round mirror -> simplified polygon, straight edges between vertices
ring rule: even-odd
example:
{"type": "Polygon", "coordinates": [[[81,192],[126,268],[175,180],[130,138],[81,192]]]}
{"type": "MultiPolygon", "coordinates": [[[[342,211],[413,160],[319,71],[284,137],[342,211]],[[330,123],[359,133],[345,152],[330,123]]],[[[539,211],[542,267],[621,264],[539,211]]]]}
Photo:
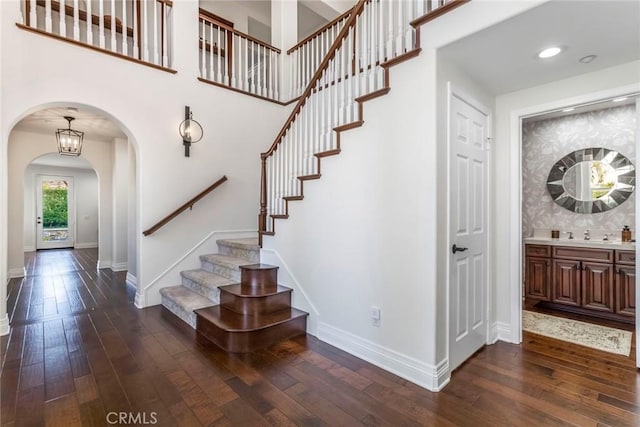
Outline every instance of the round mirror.
{"type": "Polygon", "coordinates": [[[552,167],[547,183],[547,187],[554,201],[561,206],[576,213],[592,213],[603,212],[614,208],[629,198],[635,188],[635,168],[628,158],[616,151],[603,148],[589,148],[576,151],[565,156],[552,167]]]}

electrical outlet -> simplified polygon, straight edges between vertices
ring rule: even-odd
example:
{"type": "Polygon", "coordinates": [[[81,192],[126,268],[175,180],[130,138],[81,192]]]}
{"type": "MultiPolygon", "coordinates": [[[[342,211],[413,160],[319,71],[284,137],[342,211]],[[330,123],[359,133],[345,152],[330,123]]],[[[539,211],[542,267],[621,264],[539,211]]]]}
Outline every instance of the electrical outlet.
{"type": "Polygon", "coordinates": [[[372,325],[376,327],[380,326],[381,315],[381,311],[379,307],[377,307],[373,306],[371,309],[371,313],[372,325]]]}

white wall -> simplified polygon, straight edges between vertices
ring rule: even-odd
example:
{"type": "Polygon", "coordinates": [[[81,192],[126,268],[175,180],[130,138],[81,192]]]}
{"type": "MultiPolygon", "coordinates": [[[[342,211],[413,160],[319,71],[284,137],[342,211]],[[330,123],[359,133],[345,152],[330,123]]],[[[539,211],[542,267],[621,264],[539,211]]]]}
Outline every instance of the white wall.
{"type": "Polygon", "coordinates": [[[421,34],[422,50],[420,56],[391,69],[391,93],[364,105],[364,127],[341,134],[341,155],[323,160],[321,180],[305,182],[305,200],[289,204],[289,219],[276,222],[276,236],[265,239],[264,248],[278,252],[318,311],[318,337],[432,390],[440,389],[449,379],[447,355],[446,259],[441,255],[448,252],[446,220],[447,200],[446,174],[442,157],[446,151],[446,82],[450,79],[492,107],[494,101],[461,71],[437,58],[437,49],[448,43],[534,6],[533,2],[470,3],[424,26],[421,34]],[[381,307],[381,326],[372,327],[371,306],[381,307]]]}
{"type": "MultiPolygon", "coordinates": [[[[8,168],[8,197],[10,201],[8,209],[8,221],[10,225],[7,231],[9,255],[8,260],[9,271],[15,276],[24,269],[23,242],[31,247],[35,246],[35,239],[24,236],[25,230],[23,226],[25,221],[31,221],[36,216],[31,212],[25,212],[25,207],[33,208],[33,195],[25,192],[25,188],[32,188],[33,184],[29,182],[34,177],[27,174],[27,168],[33,160],[45,154],[57,152],[54,135],[47,135],[16,130],[11,133],[8,140],[8,156],[10,160],[8,168]]],[[[98,237],[99,252],[98,256],[101,267],[109,267],[111,263],[112,233],[111,211],[112,207],[112,165],[111,144],[98,141],[84,140],[82,157],[92,165],[97,175],[99,192],[99,200],[96,201],[99,207],[99,222],[95,220],[95,215],[91,214],[88,223],[83,219],[85,215],[79,213],[76,219],[85,234],[84,229],[87,225],[87,233],[96,237],[89,237],[93,242],[89,241],[85,243],[95,243],[94,238],[98,237]],[[97,227],[99,232],[98,236],[94,235],[97,227]]],[[[76,192],[84,187],[76,187],[76,192]]],[[[29,235],[35,231],[31,230],[29,235]]]]}
{"type": "Polygon", "coordinates": [[[128,142],[125,139],[115,138],[112,145],[113,153],[113,169],[112,176],[113,182],[112,186],[113,190],[112,205],[113,236],[112,253],[111,257],[112,263],[111,268],[115,271],[120,271],[127,270],[128,256],[129,220],[128,205],[129,197],[128,192],[130,179],[129,175],[130,169],[128,142]]]}
{"type": "Polygon", "coordinates": [[[137,271],[137,252],[139,225],[137,221],[138,217],[137,212],[137,196],[136,173],[136,154],[133,146],[129,143],[128,148],[128,167],[127,216],[127,277],[131,280],[136,281],[137,271]]]}
{"type": "Polygon", "coordinates": [[[24,177],[24,198],[23,229],[24,251],[34,251],[36,247],[37,188],[37,175],[55,175],[73,177],[75,197],[75,248],[98,247],[98,219],[99,215],[98,200],[98,179],[96,173],[92,170],[35,165],[27,165],[24,177]]]}
{"type": "MultiPolygon", "coordinates": [[[[7,239],[0,239],[0,336],[5,335],[9,333],[9,319],[7,313],[7,298],[3,297],[7,294],[6,285],[8,280],[7,239]]],[[[7,197],[0,197],[0,230],[6,230],[8,222],[6,213],[8,204],[7,197]]],[[[4,127],[3,121],[4,113],[4,104],[0,98],[0,137],[0,141],[4,141],[5,134],[1,132],[4,127]]],[[[6,172],[2,172],[2,177],[0,177],[0,195],[7,195],[7,185],[6,172]]],[[[0,165],[7,165],[7,148],[5,144],[0,144],[0,165]]],[[[4,21],[4,15],[3,8],[0,6],[0,46],[3,46],[4,21]]],[[[3,81],[3,73],[1,65],[0,68],[0,85],[3,81]]],[[[7,170],[4,167],[2,171],[7,170]]]]}
{"type": "Polygon", "coordinates": [[[509,167],[495,167],[494,186],[496,196],[494,200],[494,279],[496,296],[497,320],[502,327],[500,339],[519,343],[520,313],[519,306],[522,278],[520,274],[521,242],[521,183],[520,172],[521,150],[519,138],[520,131],[517,119],[518,115],[529,115],[580,103],[615,96],[618,87],[625,93],[640,91],[640,60],[595,72],[584,74],[571,78],[498,96],[496,102],[494,165],[509,165],[509,167]]]}
{"type": "MultiPolygon", "coordinates": [[[[135,236],[138,256],[135,273],[140,290],[212,230],[256,229],[259,197],[260,153],[270,146],[291,108],[245,96],[197,81],[198,73],[198,3],[194,1],[175,2],[173,6],[175,59],[175,75],[27,32],[16,27],[14,22],[20,22],[18,1],[0,2],[3,17],[0,65],[3,79],[0,84],[2,110],[0,136],[0,170],[9,172],[0,176],[0,189],[24,175],[24,167],[41,152],[34,147],[32,154],[19,159],[14,167],[14,157],[9,159],[3,154],[16,144],[9,140],[9,132],[22,117],[45,106],[74,106],[81,109],[94,109],[109,117],[121,127],[136,150],[137,211],[135,236]],[[224,174],[230,179],[220,188],[152,236],[142,238],[141,233],[224,174]],[[190,105],[196,119],[204,127],[204,139],[192,147],[190,158],[184,157],[182,143],[176,128],[183,118],[185,105],[190,105]],[[50,67],[61,58],[78,67],[50,67]]],[[[0,224],[4,224],[0,237],[3,248],[10,242],[12,263],[22,257],[22,235],[14,236],[16,223],[21,231],[22,212],[15,216],[11,202],[11,216],[6,208],[0,212],[0,224]]],[[[110,149],[103,158],[91,161],[98,174],[101,188],[100,206],[111,206],[111,165],[102,169],[98,165],[113,155],[110,149]]],[[[113,219],[105,214],[100,223],[100,238],[109,235],[113,219]]],[[[108,254],[101,266],[111,263],[111,245],[100,241],[100,253],[108,254]]],[[[22,186],[8,193],[8,200],[21,200],[22,186]]],[[[138,295],[138,304],[144,305],[144,295],[138,295]]],[[[5,285],[0,283],[0,294],[5,294],[5,285]]],[[[0,276],[6,278],[6,266],[0,276]]],[[[7,195],[3,192],[3,204],[7,195]]]]}
{"type": "Polygon", "coordinates": [[[261,34],[251,34],[249,24],[249,17],[269,27],[271,26],[270,8],[251,8],[241,2],[233,0],[204,0],[200,2],[200,7],[220,17],[232,22],[234,25],[234,29],[250,35],[260,39],[261,34]]]}

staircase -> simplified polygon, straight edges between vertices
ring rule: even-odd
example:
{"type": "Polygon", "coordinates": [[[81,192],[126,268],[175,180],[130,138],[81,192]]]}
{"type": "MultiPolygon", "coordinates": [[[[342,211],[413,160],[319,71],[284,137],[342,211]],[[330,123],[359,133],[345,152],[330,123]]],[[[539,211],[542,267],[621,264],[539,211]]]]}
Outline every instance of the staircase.
{"type": "Polygon", "coordinates": [[[259,263],[260,252],[257,239],[230,239],[217,241],[219,254],[200,255],[201,269],[181,271],[182,285],[160,289],[163,307],[187,323],[199,333],[226,351],[235,352],[249,352],[306,332],[306,321],[308,314],[291,307],[291,289],[277,285],[277,271],[278,267],[259,263]]]}

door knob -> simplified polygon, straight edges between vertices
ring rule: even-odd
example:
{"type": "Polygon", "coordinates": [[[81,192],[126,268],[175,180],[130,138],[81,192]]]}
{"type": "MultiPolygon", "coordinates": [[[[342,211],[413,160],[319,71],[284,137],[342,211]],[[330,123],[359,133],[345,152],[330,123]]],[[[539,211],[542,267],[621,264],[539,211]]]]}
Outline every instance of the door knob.
{"type": "Polygon", "coordinates": [[[463,252],[469,249],[465,247],[458,247],[454,244],[452,247],[452,253],[455,254],[457,252],[463,252]]]}

